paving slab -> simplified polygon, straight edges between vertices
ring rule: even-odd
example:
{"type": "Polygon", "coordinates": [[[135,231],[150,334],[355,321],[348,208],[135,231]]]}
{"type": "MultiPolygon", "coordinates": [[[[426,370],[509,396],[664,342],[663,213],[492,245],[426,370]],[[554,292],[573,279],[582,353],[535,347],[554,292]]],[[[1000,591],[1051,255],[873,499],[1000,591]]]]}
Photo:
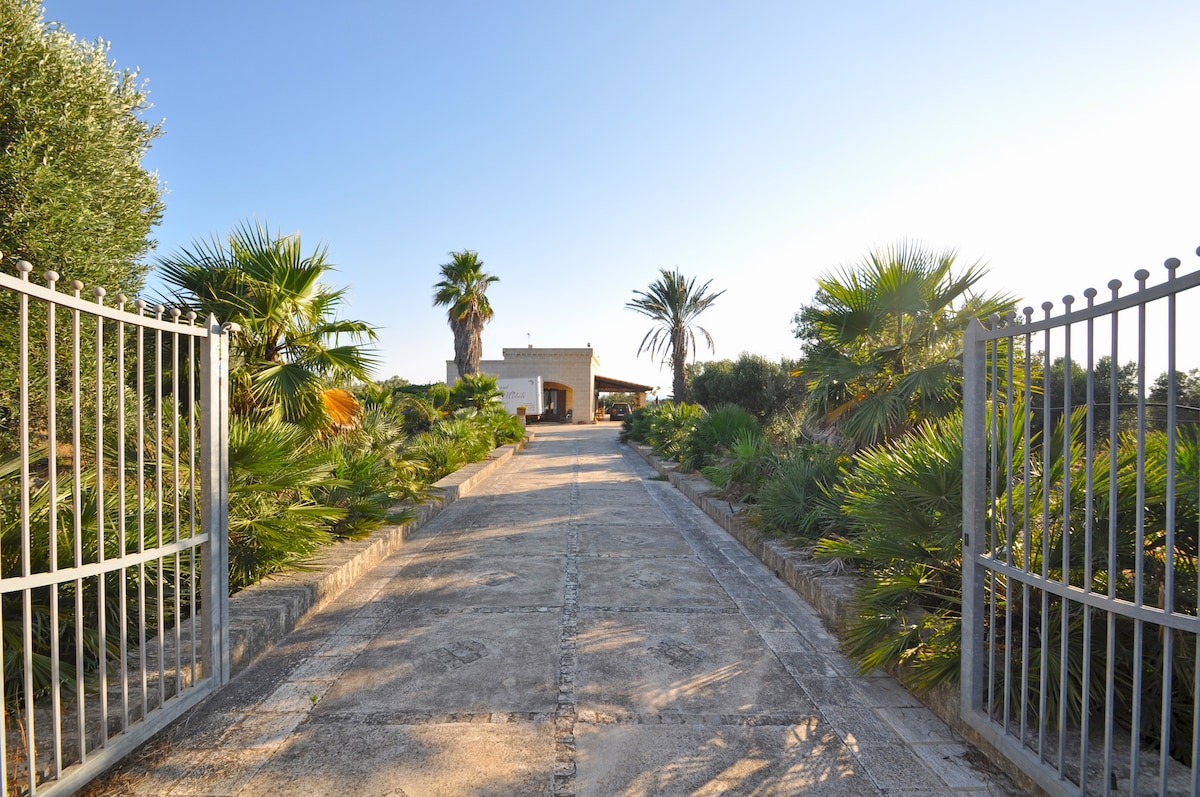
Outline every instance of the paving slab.
{"type": "Polygon", "coordinates": [[[515,527],[530,523],[535,517],[546,523],[566,524],[572,520],[571,515],[565,511],[563,505],[559,500],[542,502],[526,499],[489,507],[485,510],[476,510],[467,520],[474,526],[515,527]]]}
{"type": "Polygon", "coordinates": [[[314,713],[369,713],[393,709],[420,712],[524,712],[553,711],[556,706],[559,670],[556,658],[545,653],[558,650],[559,622],[558,612],[536,611],[519,613],[476,613],[470,612],[401,614],[387,623],[313,709],[314,713]]]}
{"type": "Polygon", "coordinates": [[[334,722],[326,723],[310,722],[300,728],[242,788],[245,794],[288,794],[309,797],[344,797],[348,794],[387,797],[452,796],[463,795],[504,797],[551,794],[554,768],[554,744],[550,722],[466,724],[459,722],[393,725],[334,722]],[[352,755],[347,749],[346,739],[354,739],[352,755]]]}
{"type": "Polygon", "coordinates": [[[719,612],[612,612],[591,610],[581,613],[577,646],[579,667],[576,688],[578,706],[599,711],[627,711],[650,714],[669,712],[744,714],[790,712],[810,716],[816,713],[815,705],[790,677],[783,666],[743,617],[719,612]]]}
{"type": "Polygon", "coordinates": [[[459,548],[451,552],[441,552],[435,564],[423,571],[421,577],[402,580],[397,589],[387,588],[379,598],[392,607],[432,608],[460,606],[561,606],[564,576],[562,556],[517,556],[513,555],[467,556],[459,548]]]}
{"type": "Polygon", "coordinates": [[[958,737],[887,676],[859,673],[809,607],[691,502],[618,441],[615,424],[539,428],[536,441],[419,529],[396,551],[317,612],[223,689],[100,782],[89,793],[226,797],[273,795],[528,795],[610,797],[617,795],[1007,795],[1017,793],[958,737]]]}
{"type": "Polygon", "coordinates": [[[709,608],[713,607],[734,609],[734,605],[705,567],[694,559],[671,556],[652,557],[641,555],[635,557],[597,556],[581,558],[579,563],[580,581],[580,602],[583,606],[604,607],[709,608]]]}
{"type": "Polygon", "coordinates": [[[602,523],[577,524],[581,553],[589,555],[654,556],[693,556],[692,550],[686,539],[673,527],[668,525],[612,526],[602,523]]]}
{"type": "Polygon", "coordinates": [[[424,549],[428,554],[438,554],[454,552],[483,558],[508,555],[541,555],[566,553],[566,527],[569,522],[540,522],[479,525],[455,534],[445,534],[438,537],[424,549]]]}
{"type": "Polygon", "coordinates": [[[629,505],[624,503],[612,505],[606,505],[597,500],[581,507],[574,520],[579,524],[594,525],[609,527],[624,527],[641,528],[649,524],[662,526],[669,522],[659,507],[650,503],[629,505]]]}
{"type": "Polygon", "coordinates": [[[880,793],[863,768],[839,738],[814,717],[800,723],[769,726],[701,726],[591,725],[577,733],[578,765],[577,794],[581,797],[607,797],[614,795],[653,797],[664,794],[697,795],[751,795],[769,797],[808,795],[815,797],[853,797],[880,793]]]}

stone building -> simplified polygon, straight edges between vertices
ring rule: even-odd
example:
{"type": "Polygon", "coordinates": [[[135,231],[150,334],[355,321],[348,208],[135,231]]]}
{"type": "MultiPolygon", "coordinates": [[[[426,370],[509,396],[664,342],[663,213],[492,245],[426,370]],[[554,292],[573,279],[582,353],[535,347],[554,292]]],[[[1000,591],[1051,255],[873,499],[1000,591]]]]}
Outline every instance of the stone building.
{"type": "MultiPolygon", "coordinates": [[[[601,376],[597,373],[599,361],[592,348],[504,348],[502,360],[480,360],[479,372],[503,379],[510,378],[517,379],[541,377],[543,385],[544,420],[571,420],[579,423],[594,422],[600,394],[608,392],[627,392],[635,394],[638,407],[646,404],[646,394],[652,391],[652,387],[601,376]]],[[[457,369],[453,360],[447,360],[446,365],[446,384],[452,386],[457,380],[457,369]]]]}

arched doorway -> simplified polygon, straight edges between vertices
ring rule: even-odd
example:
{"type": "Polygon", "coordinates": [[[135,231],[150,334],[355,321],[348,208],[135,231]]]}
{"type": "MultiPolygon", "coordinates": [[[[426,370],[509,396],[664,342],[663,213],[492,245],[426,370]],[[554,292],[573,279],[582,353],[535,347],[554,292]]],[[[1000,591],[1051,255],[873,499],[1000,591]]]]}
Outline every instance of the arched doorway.
{"type": "Polygon", "coordinates": [[[567,422],[572,420],[574,393],[573,389],[568,385],[556,382],[546,381],[543,385],[543,413],[540,420],[547,421],[567,422]]]}

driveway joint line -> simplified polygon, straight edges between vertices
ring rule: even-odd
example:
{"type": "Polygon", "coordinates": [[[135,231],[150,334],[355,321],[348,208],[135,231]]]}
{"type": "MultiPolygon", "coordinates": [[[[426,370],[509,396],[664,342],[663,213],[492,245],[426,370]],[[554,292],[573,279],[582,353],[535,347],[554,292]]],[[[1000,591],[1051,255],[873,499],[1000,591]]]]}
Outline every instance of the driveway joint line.
{"type": "Polygon", "coordinates": [[[554,722],[555,761],[553,791],[554,797],[574,797],[576,793],[576,759],[577,753],[575,726],[577,718],[575,684],[578,663],[577,648],[579,601],[579,529],[576,522],[580,515],[579,450],[577,445],[574,452],[574,465],[568,524],[566,528],[567,552],[564,563],[564,580],[560,642],[558,693],[554,722]]]}

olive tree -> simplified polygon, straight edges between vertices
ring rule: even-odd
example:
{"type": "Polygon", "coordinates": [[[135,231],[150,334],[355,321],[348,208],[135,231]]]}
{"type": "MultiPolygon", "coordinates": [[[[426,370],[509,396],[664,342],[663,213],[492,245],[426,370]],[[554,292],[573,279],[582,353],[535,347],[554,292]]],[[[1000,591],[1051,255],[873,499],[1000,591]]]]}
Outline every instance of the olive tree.
{"type": "MultiPolygon", "coordinates": [[[[141,163],[151,142],[160,134],[160,125],[143,118],[149,106],[136,72],[116,69],[105,42],[82,42],[57,23],[47,23],[38,0],[0,0],[0,255],[0,270],[15,275],[17,260],[28,260],[34,267],[33,279],[40,283],[46,270],[59,272],[65,291],[76,278],[91,288],[102,285],[111,295],[119,291],[131,295],[140,288],[147,269],[143,258],[153,244],[149,231],[159,222],[163,209],[159,179],[141,163]]],[[[0,357],[0,454],[10,450],[16,419],[17,358],[0,357]]],[[[0,291],[0,350],[16,353],[16,297],[0,291]]],[[[32,342],[45,339],[44,321],[38,326],[36,314],[30,332],[32,342]]]]}
{"type": "Polygon", "coordinates": [[[105,42],[84,43],[55,23],[45,23],[40,3],[29,0],[0,0],[0,221],[0,249],[10,274],[13,260],[26,258],[37,270],[54,269],[64,277],[128,292],[138,289],[147,267],[140,260],[153,244],[148,235],[162,214],[161,188],[157,175],[146,170],[141,161],[161,126],[147,121],[142,114],[150,107],[135,71],[117,70],[105,42]]]}

